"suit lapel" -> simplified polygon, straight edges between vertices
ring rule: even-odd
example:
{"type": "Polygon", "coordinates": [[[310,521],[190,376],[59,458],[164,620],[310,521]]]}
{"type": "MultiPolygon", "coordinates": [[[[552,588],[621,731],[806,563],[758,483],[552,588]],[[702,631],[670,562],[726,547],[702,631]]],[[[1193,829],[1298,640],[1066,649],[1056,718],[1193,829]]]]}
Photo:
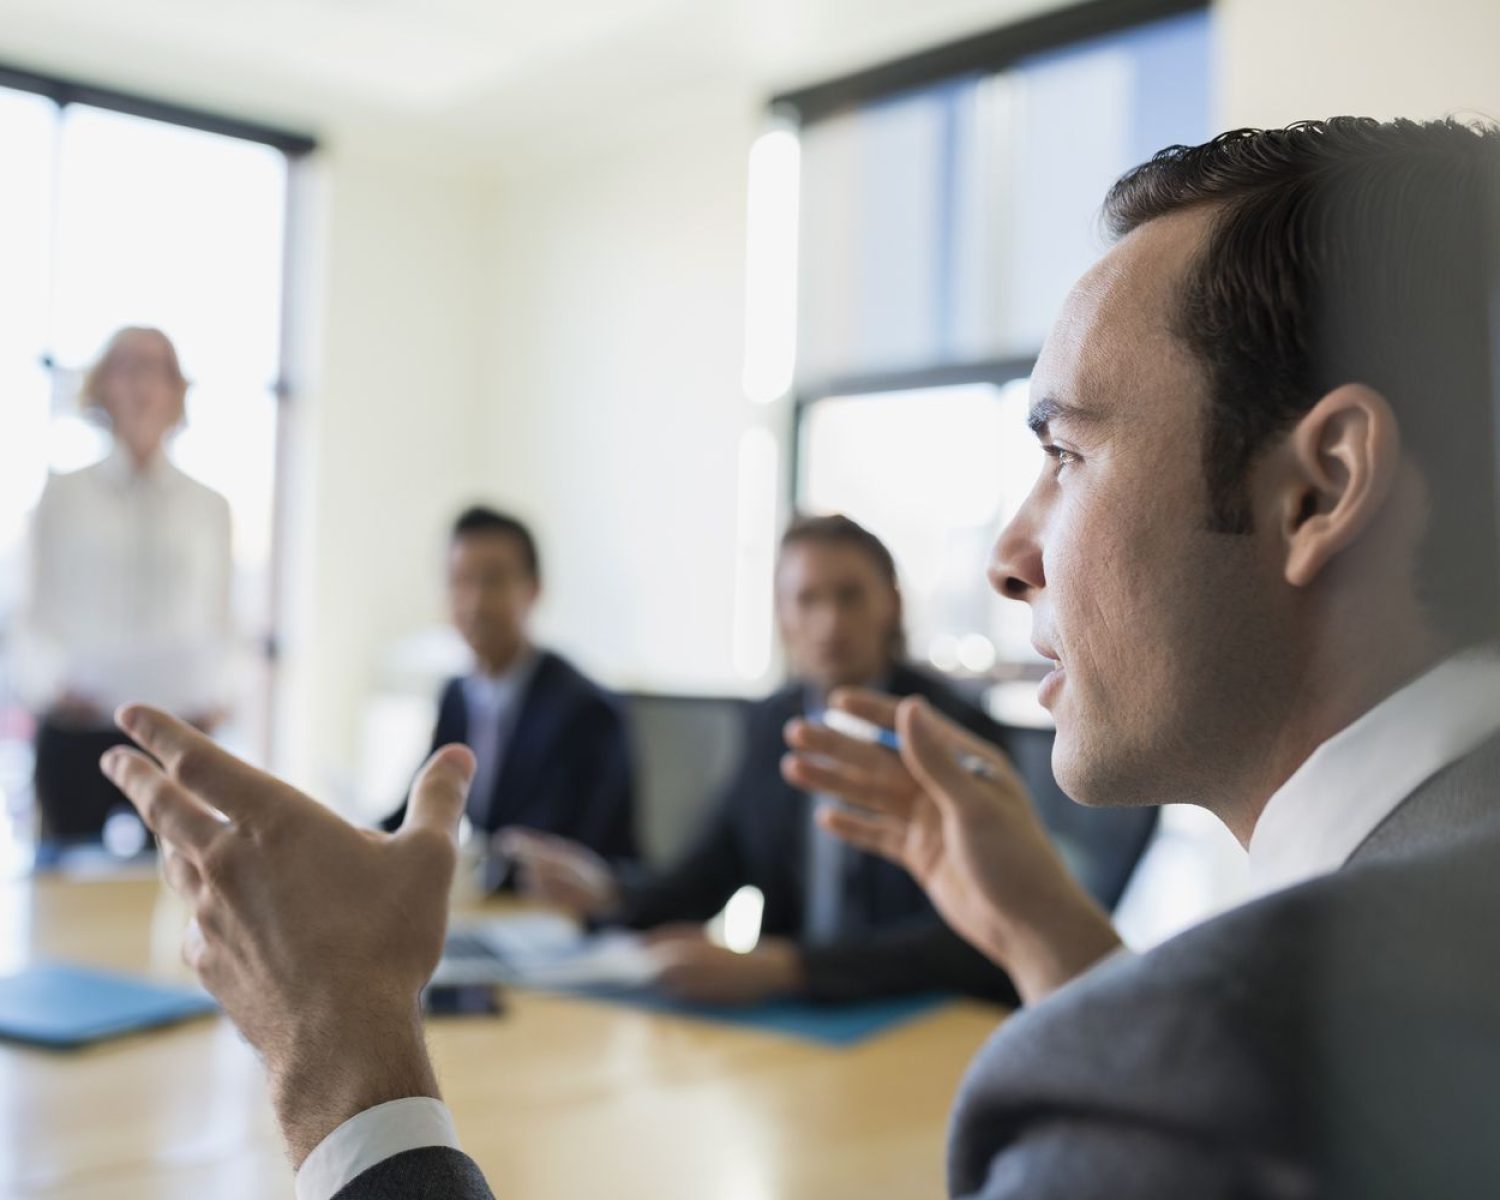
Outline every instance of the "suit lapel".
{"type": "Polygon", "coordinates": [[[1432,776],[1400,803],[1351,854],[1348,862],[1396,859],[1431,850],[1460,844],[1500,825],[1500,735],[1496,735],[1462,758],[1432,776]]]}

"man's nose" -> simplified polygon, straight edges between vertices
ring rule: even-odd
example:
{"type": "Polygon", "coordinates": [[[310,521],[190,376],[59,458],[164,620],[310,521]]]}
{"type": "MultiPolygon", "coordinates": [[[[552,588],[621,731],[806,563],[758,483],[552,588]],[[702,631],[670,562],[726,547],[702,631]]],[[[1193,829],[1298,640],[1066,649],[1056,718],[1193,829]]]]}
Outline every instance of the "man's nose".
{"type": "Polygon", "coordinates": [[[987,574],[992,588],[1003,597],[1029,603],[1046,584],[1040,540],[1037,535],[1035,507],[1029,499],[1001,532],[993,549],[987,574]]]}

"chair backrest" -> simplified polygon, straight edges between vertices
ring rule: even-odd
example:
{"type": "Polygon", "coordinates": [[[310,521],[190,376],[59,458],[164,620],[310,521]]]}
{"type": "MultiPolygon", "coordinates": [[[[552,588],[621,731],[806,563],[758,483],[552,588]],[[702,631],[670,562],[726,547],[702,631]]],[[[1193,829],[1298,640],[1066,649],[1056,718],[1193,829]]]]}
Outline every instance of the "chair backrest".
{"type": "Polygon", "coordinates": [[[670,860],[698,825],[721,786],[726,783],[741,754],[747,701],[741,698],[627,693],[623,698],[631,724],[635,750],[639,840],[648,862],[659,864],[670,860]]]}
{"type": "Polygon", "coordinates": [[[1155,807],[1089,807],[1076,803],[1061,790],[1051,770],[1051,756],[1055,734],[1053,730],[1006,726],[1006,748],[1018,770],[1027,783],[1041,817],[1075,876],[1104,907],[1113,911],[1156,829],[1160,811],[1155,807]]]}
{"type": "MultiPolygon", "coordinates": [[[[627,693],[623,697],[632,728],[637,762],[638,833],[646,860],[656,865],[670,860],[692,834],[742,753],[745,713],[749,702],[741,698],[627,693]]],[[[1104,907],[1114,909],[1156,827],[1158,814],[1155,808],[1086,808],[1062,793],[1051,771],[1052,730],[1005,726],[1005,747],[1028,786],[1043,820],[1077,878],[1104,907]]]]}

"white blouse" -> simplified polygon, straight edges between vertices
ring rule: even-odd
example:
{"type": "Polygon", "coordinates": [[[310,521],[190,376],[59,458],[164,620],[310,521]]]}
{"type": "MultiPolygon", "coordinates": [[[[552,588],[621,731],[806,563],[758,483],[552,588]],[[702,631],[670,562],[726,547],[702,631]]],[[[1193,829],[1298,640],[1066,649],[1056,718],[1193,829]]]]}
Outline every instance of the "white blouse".
{"type": "Polygon", "coordinates": [[[33,518],[30,547],[30,577],[21,612],[14,663],[16,691],[35,712],[44,712],[69,691],[108,711],[125,701],[145,701],[189,716],[207,712],[227,702],[230,637],[231,535],[229,505],[223,496],[177,469],[163,455],[142,471],[118,447],[107,459],[82,470],[49,478],[33,518]]]}

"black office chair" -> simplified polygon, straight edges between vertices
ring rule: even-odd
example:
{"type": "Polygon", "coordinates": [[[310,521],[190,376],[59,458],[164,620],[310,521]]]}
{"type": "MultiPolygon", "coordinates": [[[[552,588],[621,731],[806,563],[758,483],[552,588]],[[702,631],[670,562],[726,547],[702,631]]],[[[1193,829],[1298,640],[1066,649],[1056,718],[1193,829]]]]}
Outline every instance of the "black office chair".
{"type": "Polygon", "coordinates": [[[1153,807],[1090,808],[1076,803],[1061,790],[1052,772],[1051,757],[1055,733],[1051,730],[1006,726],[1004,747],[1028,786],[1041,817],[1063,857],[1081,884],[1108,910],[1114,910],[1156,829],[1160,809],[1153,807]]]}
{"type": "MultiPolygon", "coordinates": [[[[624,697],[634,734],[637,762],[637,794],[641,802],[639,835],[648,862],[668,862],[699,821],[704,806],[726,780],[740,753],[746,701],[737,698],[678,696],[632,693],[624,697]]],[[[1005,726],[1004,747],[1027,784],[1043,820],[1076,877],[1101,904],[1113,911],[1157,826],[1157,808],[1085,808],[1062,793],[1051,771],[1052,730],[1005,726]]]]}
{"type": "Polygon", "coordinates": [[[669,862],[698,825],[705,807],[726,782],[741,753],[747,701],[739,698],[628,693],[623,697],[632,732],[636,761],[636,794],[638,801],[638,838],[647,862],[654,864],[669,862]]]}

